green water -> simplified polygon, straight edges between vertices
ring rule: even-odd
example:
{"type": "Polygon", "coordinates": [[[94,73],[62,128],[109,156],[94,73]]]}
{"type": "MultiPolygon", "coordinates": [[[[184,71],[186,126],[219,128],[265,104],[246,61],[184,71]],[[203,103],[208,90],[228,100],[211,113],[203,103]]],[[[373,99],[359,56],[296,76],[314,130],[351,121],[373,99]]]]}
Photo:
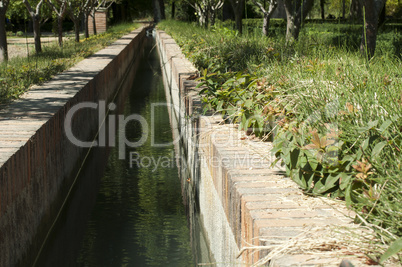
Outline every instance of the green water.
{"type": "MultiPolygon", "coordinates": [[[[175,161],[173,145],[162,147],[156,147],[151,145],[152,135],[156,144],[168,144],[172,139],[167,108],[159,105],[152,113],[152,103],[166,103],[157,50],[152,48],[155,42],[148,42],[144,55],[125,105],[124,111],[125,117],[135,113],[141,115],[150,124],[154,121],[154,131],[149,133],[145,144],[136,148],[126,148],[126,160],[119,159],[118,146],[111,150],[104,174],[101,181],[95,204],[91,212],[78,254],[77,264],[82,266],[194,266],[191,247],[189,230],[181,193],[181,188],[175,161]],[[130,153],[136,160],[130,163],[130,153]],[[155,168],[158,161],[164,167],[155,168]]],[[[140,124],[133,121],[127,124],[126,131],[127,139],[133,142],[138,141],[144,132],[140,124]]]]}

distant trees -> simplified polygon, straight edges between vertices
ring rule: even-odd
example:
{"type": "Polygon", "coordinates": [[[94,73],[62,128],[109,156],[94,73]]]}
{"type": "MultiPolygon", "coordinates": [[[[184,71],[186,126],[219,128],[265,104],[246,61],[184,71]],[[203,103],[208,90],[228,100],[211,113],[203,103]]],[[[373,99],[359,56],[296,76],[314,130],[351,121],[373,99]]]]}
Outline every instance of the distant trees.
{"type": "MultiPolygon", "coordinates": [[[[36,52],[38,53],[42,50],[40,40],[40,20],[53,17],[57,22],[58,43],[61,47],[63,43],[63,22],[66,16],[69,16],[74,25],[75,39],[78,43],[80,39],[80,23],[84,20],[85,28],[85,37],[89,37],[88,25],[90,16],[93,18],[94,30],[96,35],[95,18],[95,12],[103,7],[109,7],[112,3],[113,16],[115,20],[130,20],[132,14],[148,14],[153,11],[156,23],[165,18],[165,2],[171,7],[172,17],[175,13],[194,8],[200,25],[207,27],[214,24],[219,10],[223,7],[225,2],[232,7],[237,30],[242,34],[242,21],[244,14],[246,2],[254,4],[262,13],[264,18],[262,31],[264,35],[268,35],[271,16],[281,1],[284,5],[286,13],[286,36],[287,44],[291,44],[298,38],[303,22],[313,7],[314,0],[138,0],[134,1],[130,0],[0,0],[0,60],[8,58],[6,34],[6,13],[19,17],[26,18],[30,17],[33,26],[36,52]]],[[[320,0],[316,6],[321,9],[320,16],[324,16],[324,6],[326,2],[331,3],[332,8],[336,7],[343,19],[346,15],[346,6],[350,4],[350,11],[349,18],[356,18],[359,22],[364,21],[364,29],[361,40],[360,49],[369,58],[373,56],[375,51],[380,14],[384,15],[385,0],[338,0],[330,1],[320,0]]],[[[402,8],[399,0],[388,0],[388,9],[394,11],[402,8]]],[[[186,11],[192,17],[195,13],[186,11]]]]}
{"type": "Polygon", "coordinates": [[[58,41],[59,46],[63,46],[63,23],[64,17],[67,11],[67,0],[46,0],[47,3],[56,16],[57,20],[58,41]]]}
{"type": "Polygon", "coordinates": [[[96,10],[105,5],[108,5],[108,7],[116,1],[114,0],[99,0],[101,1],[95,0],[66,0],[67,2],[68,15],[73,22],[74,23],[75,41],[79,43],[80,37],[80,22],[83,17],[84,21],[84,30],[85,38],[89,38],[89,34],[88,27],[89,17],[92,13],[93,19],[95,21],[95,15],[93,14],[96,10]]]}
{"type": "MultiPolygon", "coordinates": [[[[57,23],[58,43],[61,47],[63,43],[63,22],[66,16],[70,17],[74,24],[75,41],[79,42],[80,38],[80,23],[83,18],[85,22],[85,29],[86,37],[89,37],[88,30],[88,17],[92,16],[95,25],[95,12],[103,7],[109,8],[111,4],[116,2],[116,0],[0,0],[0,61],[8,60],[7,38],[6,27],[6,13],[8,18],[12,16],[23,19],[24,20],[29,17],[31,19],[33,28],[35,44],[35,49],[36,53],[40,53],[42,50],[41,39],[40,41],[41,34],[40,29],[43,23],[52,17],[56,19],[57,23]]],[[[156,0],[162,3],[163,3],[163,0],[156,0]]],[[[119,2],[123,2],[125,0],[119,0],[119,2]]],[[[149,0],[143,0],[144,3],[149,0]]]]}
{"type": "Polygon", "coordinates": [[[222,8],[223,4],[224,4],[224,0],[186,0],[186,2],[194,8],[197,14],[200,26],[204,26],[207,27],[210,25],[214,26],[213,25],[215,24],[216,14],[219,9],[222,8]]]}

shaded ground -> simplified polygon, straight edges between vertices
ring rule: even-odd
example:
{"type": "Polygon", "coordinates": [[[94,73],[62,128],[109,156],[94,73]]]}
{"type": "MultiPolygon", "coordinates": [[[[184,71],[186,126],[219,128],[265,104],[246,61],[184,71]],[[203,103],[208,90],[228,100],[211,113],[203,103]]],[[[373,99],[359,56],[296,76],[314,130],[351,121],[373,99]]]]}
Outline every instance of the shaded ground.
{"type": "MultiPolygon", "coordinates": [[[[25,38],[25,37],[18,38],[16,37],[12,38],[8,37],[7,39],[8,47],[8,55],[11,60],[11,58],[20,57],[25,57],[29,54],[30,55],[34,54],[35,50],[33,37],[29,37],[25,38]]],[[[57,44],[57,39],[59,38],[52,36],[44,36],[46,37],[41,37],[42,48],[43,47],[56,44],[57,44]]],[[[65,41],[69,40],[74,37],[63,37],[63,41],[65,41]]]]}

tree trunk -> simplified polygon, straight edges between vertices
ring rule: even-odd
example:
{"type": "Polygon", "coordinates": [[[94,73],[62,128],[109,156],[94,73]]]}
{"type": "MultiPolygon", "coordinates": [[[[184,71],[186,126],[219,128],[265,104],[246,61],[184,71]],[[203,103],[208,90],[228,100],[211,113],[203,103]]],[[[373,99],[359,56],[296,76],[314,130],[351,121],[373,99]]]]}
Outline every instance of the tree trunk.
{"type": "Polygon", "coordinates": [[[361,21],[362,17],[362,12],[361,5],[359,0],[351,0],[350,9],[349,18],[354,22],[361,21]]]}
{"type": "Polygon", "coordinates": [[[230,0],[234,12],[236,24],[236,29],[238,30],[239,34],[242,34],[242,19],[243,17],[245,0],[230,0]]]}
{"type": "Polygon", "coordinates": [[[79,18],[78,18],[74,20],[73,19],[75,34],[75,42],[79,42],[80,40],[80,29],[79,18]]]}
{"type": "Polygon", "coordinates": [[[267,36],[268,36],[270,21],[270,19],[271,17],[278,5],[278,2],[275,0],[271,0],[269,4],[269,8],[267,11],[265,5],[266,5],[264,0],[264,6],[259,2],[258,2],[255,0],[253,0],[253,3],[258,6],[264,15],[263,25],[263,29],[262,30],[264,35],[267,36]]]}
{"type": "Polygon", "coordinates": [[[269,31],[270,19],[271,15],[267,13],[264,14],[263,27],[263,34],[266,36],[268,36],[269,31]]]}
{"type": "Polygon", "coordinates": [[[214,26],[216,18],[216,10],[214,11],[213,9],[210,13],[210,25],[213,26],[214,26]]]}
{"type": "Polygon", "coordinates": [[[41,38],[40,27],[40,19],[39,15],[35,15],[33,16],[32,17],[33,23],[34,39],[35,45],[35,49],[36,53],[40,53],[42,52],[41,41],[40,36],[41,38]]]}
{"type": "Polygon", "coordinates": [[[0,62],[9,60],[8,59],[7,41],[6,28],[6,20],[5,16],[6,10],[3,10],[3,6],[1,9],[0,7],[0,62]]]}
{"type": "Polygon", "coordinates": [[[159,0],[152,0],[154,15],[154,22],[156,23],[160,22],[162,18],[161,17],[161,11],[159,3],[159,0]]]}
{"type": "Polygon", "coordinates": [[[171,16],[173,20],[175,17],[175,1],[173,1],[172,3],[171,12],[171,16]]]}
{"type": "Polygon", "coordinates": [[[62,16],[58,16],[57,21],[58,19],[58,42],[60,47],[64,46],[63,45],[63,18],[62,16]]]}
{"type": "Polygon", "coordinates": [[[89,38],[89,16],[88,12],[85,12],[84,16],[85,32],[85,38],[89,38]]]}
{"type": "Polygon", "coordinates": [[[320,4],[321,18],[323,20],[325,20],[325,0],[320,0],[320,4]]]}
{"type": "Polygon", "coordinates": [[[199,25],[201,26],[208,27],[208,16],[207,7],[202,8],[201,4],[197,3],[193,6],[196,10],[197,15],[198,13],[198,17],[199,25]]]}
{"type": "Polygon", "coordinates": [[[381,11],[380,12],[379,17],[379,21],[378,25],[379,27],[383,25],[385,23],[386,17],[386,3],[385,3],[381,11]]]}
{"type": "Polygon", "coordinates": [[[205,15],[204,13],[204,27],[207,28],[208,28],[209,22],[209,18],[208,11],[205,15]]]}
{"type": "Polygon", "coordinates": [[[287,24],[286,37],[286,41],[288,44],[293,42],[298,39],[299,34],[300,30],[301,23],[298,23],[297,18],[297,16],[295,16],[287,12],[287,24]]]}
{"type": "Polygon", "coordinates": [[[236,28],[238,30],[239,34],[242,34],[242,16],[239,12],[235,12],[235,16],[236,28]]]}
{"type": "Polygon", "coordinates": [[[97,35],[96,22],[95,18],[96,14],[96,10],[94,9],[92,13],[93,13],[92,16],[93,30],[93,34],[96,35],[97,35]]]}
{"type": "Polygon", "coordinates": [[[346,0],[342,0],[342,19],[345,19],[346,13],[346,0]]]}
{"type": "Polygon", "coordinates": [[[370,60],[374,55],[376,47],[376,42],[378,27],[379,20],[379,16],[385,4],[385,0],[363,0],[363,12],[365,21],[360,48],[361,52],[370,60]]]}
{"type": "Polygon", "coordinates": [[[158,0],[160,8],[161,15],[161,19],[164,20],[166,19],[165,10],[164,0],[158,0]]]}
{"type": "Polygon", "coordinates": [[[300,3],[299,1],[285,0],[284,3],[287,19],[286,43],[291,44],[295,42],[298,38],[302,24],[302,23],[310,11],[313,5],[314,0],[305,0],[304,3],[300,3]]]}

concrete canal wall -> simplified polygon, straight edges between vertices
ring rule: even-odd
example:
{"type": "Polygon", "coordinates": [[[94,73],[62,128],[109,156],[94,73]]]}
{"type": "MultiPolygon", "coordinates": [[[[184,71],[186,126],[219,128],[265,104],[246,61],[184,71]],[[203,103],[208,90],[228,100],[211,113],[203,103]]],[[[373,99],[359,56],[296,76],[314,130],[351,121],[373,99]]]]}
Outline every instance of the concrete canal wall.
{"type": "MultiPolygon", "coordinates": [[[[273,266],[338,266],[345,254],[330,252],[311,253],[307,251],[294,249],[297,238],[303,237],[303,242],[315,242],[313,235],[325,237],[332,226],[352,226],[352,220],[348,215],[354,215],[345,208],[344,204],[327,199],[306,197],[296,184],[284,175],[284,168],[277,164],[273,166],[274,157],[271,152],[272,144],[254,139],[237,129],[236,125],[224,123],[220,116],[201,116],[202,106],[194,78],[197,73],[196,68],[184,57],[174,39],[162,31],[157,31],[157,43],[160,54],[167,100],[171,105],[170,112],[174,136],[179,136],[182,149],[181,168],[187,169],[188,176],[182,178],[187,180],[182,182],[195,193],[198,204],[199,211],[208,244],[215,260],[216,266],[249,266],[265,259],[273,266]]],[[[350,256],[350,260],[357,266],[366,266],[356,257],[350,256]]]]}
{"type": "MultiPolygon", "coordinates": [[[[85,102],[98,103],[103,99],[107,103],[112,101],[122,85],[122,80],[130,81],[132,77],[126,77],[129,69],[136,68],[139,60],[143,41],[147,30],[143,27],[123,37],[111,45],[40,86],[36,86],[30,90],[20,99],[10,104],[7,108],[0,111],[0,266],[31,266],[77,174],[87,150],[74,144],[67,138],[64,125],[69,110],[77,104],[85,102]]],[[[94,108],[86,108],[75,112],[71,125],[72,134],[79,140],[91,142],[96,138],[99,122],[99,111],[94,108]]]]}

